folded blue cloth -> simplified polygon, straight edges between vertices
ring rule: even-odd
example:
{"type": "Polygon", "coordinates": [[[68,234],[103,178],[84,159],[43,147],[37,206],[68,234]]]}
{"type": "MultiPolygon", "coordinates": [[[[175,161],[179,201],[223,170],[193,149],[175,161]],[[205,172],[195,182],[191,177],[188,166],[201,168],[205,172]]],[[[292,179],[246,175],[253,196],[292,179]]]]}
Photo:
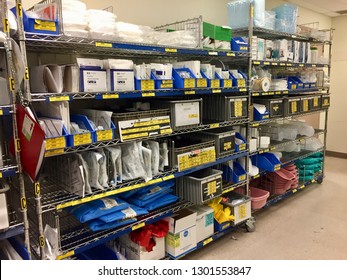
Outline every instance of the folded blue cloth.
{"type": "Polygon", "coordinates": [[[148,214],[148,211],[135,205],[133,205],[129,204],[129,207],[120,211],[115,212],[105,215],[99,217],[98,220],[99,220],[105,223],[110,223],[112,222],[130,218],[134,218],[140,215],[148,214]]]}
{"type": "Polygon", "coordinates": [[[146,205],[144,207],[146,210],[151,211],[156,209],[167,205],[175,202],[179,200],[179,197],[172,194],[166,194],[166,195],[153,202],[146,205]]]}
{"type": "Polygon", "coordinates": [[[145,197],[146,198],[142,198],[142,195],[140,198],[136,196],[130,197],[128,200],[128,202],[140,207],[142,207],[153,202],[170,193],[173,192],[173,189],[169,188],[165,189],[163,189],[159,192],[154,195],[145,197]]]}
{"type": "Polygon", "coordinates": [[[106,214],[107,214],[125,209],[129,207],[129,204],[115,196],[111,196],[109,197],[93,201],[84,204],[69,208],[68,211],[74,215],[79,221],[83,223],[97,218],[106,214]]]}
{"type": "Polygon", "coordinates": [[[126,199],[130,197],[135,194],[141,190],[141,188],[137,188],[139,189],[136,189],[128,191],[125,192],[120,194],[120,196],[122,199],[126,199]]]}
{"type": "Polygon", "coordinates": [[[98,219],[93,220],[88,222],[88,224],[89,228],[93,231],[97,231],[110,229],[115,228],[136,222],[138,220],[135,218],[129,218],[131,219],[126,219],[117,221],[110,223],[106,223],[98,219]]]}

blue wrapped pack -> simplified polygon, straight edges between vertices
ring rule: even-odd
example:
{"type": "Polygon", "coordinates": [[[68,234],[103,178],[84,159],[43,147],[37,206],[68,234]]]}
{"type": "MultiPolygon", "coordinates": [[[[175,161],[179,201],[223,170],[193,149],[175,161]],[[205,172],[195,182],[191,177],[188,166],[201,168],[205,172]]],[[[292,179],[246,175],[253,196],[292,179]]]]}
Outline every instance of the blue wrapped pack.
{"type": "Polygon", "coordinates": [[[164,188],[166,189],[163,189],[159,192],[158,192],[154,195],[150,197],[146,196],[145,198],[135,196],[128,199],[128,203],[129,202],[136,205],[137,206],[142,207],[153,202],[170,193],[173,192],[173,189],[169,188],[164,188]]]}
{"type": "Polygon", "coordinates": [[[101,216],[128,208],[129,204],[115,196],[111,196],[109,197],[93,201],[75,207],[71,207],[67,210],[74,215],[79,221],[83,223],[97,218],[101,216]]]}
{"type": "Polygon", "coordinates": [[[121,194],[120,195],[121,198],[126,200],[126,199],[139,192],[141,189],[139,188],[140,189],[136,189],[128,191],[127,191],[121,194]]]}
{"type": "Polygon", "coordinates": [[[110,223],[106,223],[98,219],[90,221],[88,223],[89,228],[93,231],[97,231],[111,229],[130,224],[137,221],[137,219],[135,218],[129,218],[131,219],[126,219],[120,220],[110,223]]]}
{"type": "Polygon", "coordinates": [[[167,205],[175,202],[179,200],[179,197],[172,194],[166,194],[165,196],[161,197],[157,200],[144,206],[145,209],[149,211],[151,211],[156,209],[167,205]]]}
{"type": "Polygon", "coordinates": [[[100,217],[97,219],[105,223],[109,223],[120,220],[134,218],[140,215],[148,214],[148,211],[135,205],[133,205],[129,204],[129,207],[120,211],[114,212],[100,217]]]}

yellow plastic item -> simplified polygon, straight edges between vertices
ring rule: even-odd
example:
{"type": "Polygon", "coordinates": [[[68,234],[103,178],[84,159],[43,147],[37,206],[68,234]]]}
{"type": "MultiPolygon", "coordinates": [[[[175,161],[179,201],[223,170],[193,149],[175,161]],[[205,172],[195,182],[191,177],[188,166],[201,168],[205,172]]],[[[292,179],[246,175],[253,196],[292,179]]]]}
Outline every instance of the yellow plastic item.
{"type": "Polygon", "coordinates": [[[231,210],[229,207],[225,207],[221,204],[219,203],[223,200],[222,199],[221,197],[217,198],[216,198],[208,204],[208,206],[214,209],[214,218],[221,224],[225,222],[234,221],[235,217],[231,214],[231,210]]]}

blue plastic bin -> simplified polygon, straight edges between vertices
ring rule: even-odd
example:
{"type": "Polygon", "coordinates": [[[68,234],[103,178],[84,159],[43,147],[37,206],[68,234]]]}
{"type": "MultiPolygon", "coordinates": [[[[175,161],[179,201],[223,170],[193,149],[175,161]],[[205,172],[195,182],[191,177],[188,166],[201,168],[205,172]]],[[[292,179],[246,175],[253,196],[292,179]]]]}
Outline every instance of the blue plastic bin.
{"type": "Polygon", "coordinates": [[[254,105],[253,115],[254,121],[260,121],[269,119],[270,115],[270,113],[266,108],[266,110],[264,114],[262,114],[257,110],[255,106],[254,105]]]}
{"type": "MultiPolygon", "coordinates": [[[[23,19],[24,31],[31,33],[41,34],[54,35],[58,35],[60,34],[59,29],[59,24],[58,20],[54,20],[38,19],[28,17],[25,11],[23,9],[23,19]]],[[[14,7],[10,10],[17,16],[16,7],[14,7]]]]}
{"type": "Polygon", "coordinates": [[[247,76],[239,70],[238,69],[238,73],[243,77],[242,79],[238,79],[235,77],[230,73],[230,78],[232,79],[232,83],[233,87],[236,87],[243,88],[247,86],[247,76]]]}
{"type": "Polygon", "coordinates": [[[93,132],[95,132],[89,121],[87,117],[83,115],[71,115],[70,117],[70,121],[76,123],[81,127],[89,131],[89,132],[77,134],[69,134],[68,137],[68,147],[72,147],[89,144],[93,143],[93,132]]]}
{"type": "Polygon", "coordinates": [[[247,146],[247,142],[245,138],[238,132],[235,133],[235,138],[241,139],[244,143],[242,144],[236,144],[235,142],[235,150],[236,152],[240,152],[246,150],[247,146]]]}
{"type": "Polygon", "coordinates": [[[173,69],[173,76],[174,84],[174,88],[178,89],[195,88],[196,88],[196,79],[194,75],[190,69],[188,68],[176,68],[178,69],[173,69]],[[186,72],[190,73],[190,77],[192,78],[182,78],[179,73],[181,72],[186,72]]]}
{"type": "Polygon", "coordinates": [[[241,37],[236,37],[231,39],[231,49],[232,51],[241,52],[247,52],[248,50],[248,43],[241,37]]]}
{"type": "Polygon", "coordinates": [[[222,175],[223,181],[235,183],[238,183],[242,181],[246,180],[246,172],[242,166],[236,161],[234,161],[233,164],[233,169],[231,169],[228,165],[222,164],[221,167],[223,173],[222,175]]]}
{"type": "Polygon", "coordinates": [[[293,76],[289,76],[288,79],[288,89],[300,89],[304,88],[304,83],[297,77],[293,76]]]}
{"type": "Polygon", "coordinates": [[[232,88],[233,84],[232,86],[233,82],[231,78],[229,79],[222,79],[216,72],[216,78],[220,80],[220,87],[223,88],[232,88]]]}
{"type": "Polygon", "coordinates": [[[111,249],[109,248],[104,244],[98,246],[84,252],[80,254],[76,255],[77,259],[82,260],[118,260],[117,254],[111,249]]]}
{"type": "Polygon", "coordinates": [[[156,89],[173,89],[173,79],[165,79],[165,80],[157,78],[155,74],[152,71],[151,75],[151,79],[155,80],[154,81],[155,90],[156,89]]]}
{"type": "Polygon", "coordinates": [[[140,80],[136,78],[134,78],[135,84],[135,90],[139,90],[146,91],[155,90],[155,83],[154,79],[150,79],[140,80]]]}
{"type": "Polygon", "coordinates": [[[214,232],[217,233],[215,232],[220,232],[227,229],[231,227],[231,222],[225,222],[221,224],[217,222],[219,221],[215,220],[214,221],[214,232]]]}
{"type": "Polygon", "coordinates": [[[262,170],[270,171],[271,172],[279,170],[281,167],[281,163],[275,155],[271,153],[265,153],[261,154],[255,155],[251,157],[252,163],[252,164],[256,166],[262,170]]]}

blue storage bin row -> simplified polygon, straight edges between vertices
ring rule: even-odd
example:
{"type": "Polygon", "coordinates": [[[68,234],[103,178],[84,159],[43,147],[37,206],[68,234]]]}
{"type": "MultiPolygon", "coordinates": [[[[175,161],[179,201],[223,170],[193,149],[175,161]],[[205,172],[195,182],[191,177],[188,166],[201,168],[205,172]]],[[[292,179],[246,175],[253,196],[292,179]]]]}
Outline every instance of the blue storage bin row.
{"type": "Polygon", "coordinates": [[[251,157],[252,164],[258,167],[259,169],[272,172],[275,171],[279,170],[281,167],[281,163],[280,161],[274,154],[270,153],[265,153],[261,154],[255,155],[251,157]]]}
{"type": "Polygon", "coordinates": [[[231,39],[231,49],[232,51],[241,52],[247,52],[248,50],[248,43],[241,37],[236,37],[231,39]]]}
{"type": "Polygon", "coordinates": [[[235,133],[235,138],[242,140],[243,142],[244,143],[240,144],[235,143],[235,152],[239,152],[244,151],[247,149],[247,142],[245,138],[238,132],[235,133]]]}
{"type": "Polygon", "coordinates": [[[205,74],[201,72],[203,78],[198,80],[189,68],[178,68],[173,70],[173,82],[174,88],[180,89],[189,88],[198,88],[207,87],[211,88],[228,87],[245,87],[246,85],[247,76],[239,70],[238,73],[242,75],[243,79],[239,79],[235,78],[232,74],[229,74],[230,79],[223,79],[216,73],[215,79],[211,79],[207,78],[205,74]],[[183,78],[179,75],[182,72],[190,73],[189,74],[191,78],[183,78]],[[204,85],[203,80],[207,80],[204,85]]]}
{"type": "Polygon", "coordinates": [[[246,174],[247,174],[245,170],[241,165],[239,162],[235,161],[233,162],[233,166],[232,170],[229,166],[230,165],[222,164],[221,167],[221,171],[223,171],[222,177],[223,181],[235,183],[238,183],[243,181],[247,179],[246,174]]]}
{"type": "Polygon", "coordinates": [[[46,150],[53,150],[68,147],[72,147],[89,144],[102,141],[107,141],[112,140],[116,138],[116,128],[115,124],[111,121],[110,129],[104,130],[94,130],[92,125],[90,121],[86,116],[82,115],[70,115],[70,121],[78,124],[82,128],[89,131],[88,132],[77,134],[69,134],[65,126],[63,128],[62,136],[58,137],[49,138],[48,136],[46,139],[46,150]]]}

